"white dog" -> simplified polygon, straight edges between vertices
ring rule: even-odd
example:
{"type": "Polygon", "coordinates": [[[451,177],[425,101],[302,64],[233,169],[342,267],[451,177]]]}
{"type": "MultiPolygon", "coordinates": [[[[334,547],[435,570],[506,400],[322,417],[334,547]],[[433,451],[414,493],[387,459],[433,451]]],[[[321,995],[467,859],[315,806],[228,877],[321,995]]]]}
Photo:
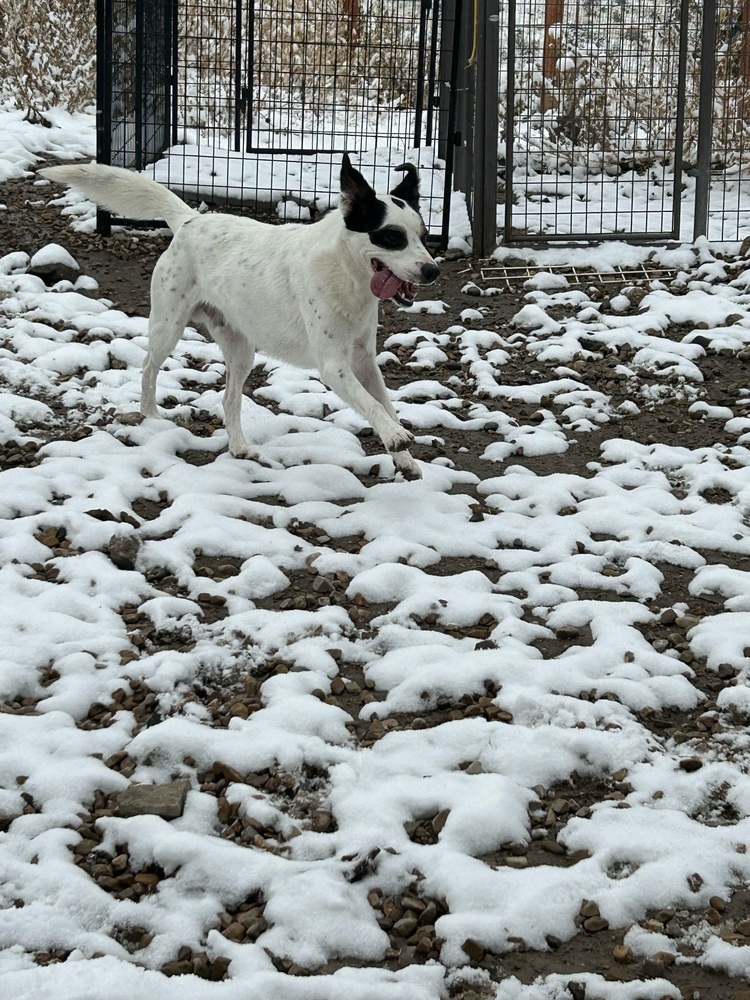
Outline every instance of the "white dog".
{"type": "Polygon", "coordinates": [[[156,374],[191,320],[204,322],[224,355],[226,369],[224,412],[230,453],[237,457],[251,457],[241,426],[241,403],[244,384],[252,368],[256,349],[289,363],[318,370],[323,381],[372,425],[404,477],[420,478],[420,468],[406,449],[413,436],[400,424],[376,361],[377,301],[392,299],[405,305],[413,300],[412,284],[432,283],[440,270],[423,244],[426,229],[419,213],[419,177],[411,163],[396,168],[406,174],[390,195],[378,195],[344,154],[340,178],[340,205],[315,224],[271,225],[225,214],[200,214],[165,187],[126,169],[95,164],[59,166],[39,170],[40,175],[79,189],[88,198],[123,217],[133,219],[164,219],[175,236],[153,270],[148,353],[143,367],[141,413],[156,417],[156,374]]]}

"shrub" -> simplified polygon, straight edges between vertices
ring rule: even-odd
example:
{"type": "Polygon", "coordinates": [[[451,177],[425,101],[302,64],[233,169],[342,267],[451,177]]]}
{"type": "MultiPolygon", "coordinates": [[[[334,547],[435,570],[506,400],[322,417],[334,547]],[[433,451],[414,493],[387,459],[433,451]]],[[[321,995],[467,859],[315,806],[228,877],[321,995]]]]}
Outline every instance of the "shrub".
{"type": "Polygon", "coordinates": [[[17,0],[0,0],[0,61],[3,65],[3,96],[13,96],[18,107],[34,120],[43,120],[43,111],[53,106],[64,106],[69,112],[80,111],[95,100],[95,4],[91,0],[17,0]]]}

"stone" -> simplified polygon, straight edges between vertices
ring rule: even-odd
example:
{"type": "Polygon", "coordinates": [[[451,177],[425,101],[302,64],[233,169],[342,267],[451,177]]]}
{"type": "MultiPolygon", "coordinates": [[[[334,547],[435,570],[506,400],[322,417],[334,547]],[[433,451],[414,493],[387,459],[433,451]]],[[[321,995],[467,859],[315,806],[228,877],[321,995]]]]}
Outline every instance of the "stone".
{"type": "Polygon", "coordinates": [[[597,933],[609,929],[609,924],[607,920],[600,916],[593,916],[583,920],[583,928],[589,933],[597,933]]]}
{"type": "Polygon", "coordinates": [[[134,570],[135,564],[140,545],[139,540],[133,535],[115,535],[110,540],[105,548],[106,553],[117,568],[123,570],[134,570]]]}
{"type": "Polygon", "coordinates": [[[157,815],[165,819],[173,819],[182,815],[187,794],[190,788],[190,782],[184,778],[167,784],[133,784],[117,795],[117,814],[122,817],[130,817],[138,815],[157,815]]]}
{"type": "Polygon", "coordinates": [[[393,932],[401,937],[407,938],[413,934],[417,928],[418,924],[418,919],[413,913],[409,913],[394,923],[393,928],[393,932]]]}
{"type": "Polygon", "coordinates": [[[485,953],[485,949],[479,942],[474,939],[468,938],[463,942],[462,947],[463,950],[472,961],[479,962],[484,958],[485,953]]]}
{"type": "Polygon", "coordinates": [[[583,900],[579,912],[582,917],[586,918],[598,916],[601,914],[597,903],[592,900],[583,900]]]}
{"type": "Polygon", "coordinates": [[[659,978],[663,977],[665,970],[665,964],[654,957],[649,957],[644,960],[641,967],[643,974],[648,978],[659,978]]]}
{"type": "Polygon", "coordinates": [[[51,243],[37,251],[31,258],[28,268],[28,273],[41,278],[47,286],[53,285],[62,280],[75,282],[80,275],[80,266],[73,256],[59,244],[51,243]]]}

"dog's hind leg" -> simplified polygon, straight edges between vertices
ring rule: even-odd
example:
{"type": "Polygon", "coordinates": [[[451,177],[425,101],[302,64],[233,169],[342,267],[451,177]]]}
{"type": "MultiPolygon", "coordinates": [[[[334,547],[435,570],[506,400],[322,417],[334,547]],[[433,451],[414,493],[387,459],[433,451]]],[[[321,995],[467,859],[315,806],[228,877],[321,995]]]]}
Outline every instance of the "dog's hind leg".
{"type": "Polygon", "coordinates": [[[149,320],[149,345],[143,368],[140,412],[147,417],[160,416],[156,401],[156,387],[157,377],[161,366],[179,341],[190,317],[191,310],[187,308],[167,316],[159,316],[153,308],[149,320]]]}
{"type": "Polygon", "coordinates": [[[241,411],[244,385],[254,365],[255,351],[254,347],[246,338],[224,322],[223,317],[214,310],[210,310],[207,315],[209,328],[212,336],[221,349],[225,361],[226,375],[223,403],[229,450],[234,457],[241,458],[255,457],[253,452],[249,449],[242,430],[241,421],[241,411]]]}
{"type": "Polygon", "coordinates": [[[159,370],[180,339],[191,316],[195,303],[186,296],[184,282],[178,282],[174,276],[176,270],[171,261],[174,252],[171,246],[157,263],[152,276],[151,287],[151,309],[149,319],[148,348],[142,372],[141,413],[148,417],[159,416],[156,400],[156,384],[159,370]]]}

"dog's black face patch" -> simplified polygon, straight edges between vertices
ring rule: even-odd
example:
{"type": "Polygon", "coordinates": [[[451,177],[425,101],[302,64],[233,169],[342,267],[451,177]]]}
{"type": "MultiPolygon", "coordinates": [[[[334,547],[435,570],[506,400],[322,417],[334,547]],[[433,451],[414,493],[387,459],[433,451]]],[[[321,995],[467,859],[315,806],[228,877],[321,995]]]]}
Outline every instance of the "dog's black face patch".
{"type": "Polygon", "coordinates": [[[388,225],[369,233],[369,239],[373,245],[382,249],[393,251],[401,251],[407,248],[409,241],[408,235],[404,229],[395,225],[388,225]]]}

